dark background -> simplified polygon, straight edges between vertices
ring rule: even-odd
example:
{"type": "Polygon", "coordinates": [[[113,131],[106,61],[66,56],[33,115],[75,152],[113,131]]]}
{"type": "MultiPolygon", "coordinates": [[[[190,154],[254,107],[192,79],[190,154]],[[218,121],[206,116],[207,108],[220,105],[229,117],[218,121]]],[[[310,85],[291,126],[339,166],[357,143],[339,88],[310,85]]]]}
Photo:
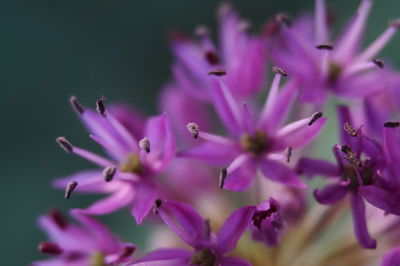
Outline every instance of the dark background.
{"type": "MultiPolygon", "coordinates": [[[[0,241],[1,265],[26,265],[42,256],[37,250],[37,244],[46,238],[36,225],[36,217],[55,206],[65,211],[72,207],[85,207],[94,198],[76,194],[68,201],[64,200],[62,191],[52,190],[49,180],[92,166],[81,159],[64,153],[53,140],[60,135],[67,136],[72,142],[89,149],[97,150],[68,104],[68,97],[75,94],[86,105],[93,106],[98,96],[105,95],[110,101],[125,101],[146,114],[155,114],[156,93],[168,79],[171,59],[166,38],[169,29],[179,28],[191,33],[196,25],[205,24],[215,28],[215,11],[218,1],[206,0],[168,0],[126,1],[112,0],[80,1],[66,0],[60,1],[26,0],[2,1],[0,5],[0,135],[1,198],[0,241]]],[[[297,0],[283,1],[232,1],[244,17],[250,19],[256,28],[263,24],[267,18],[278,12],[285,11],[291,14],[312,9],[313,0],[301,1],[297,0]]],[[[386,28],[388,20],[399,16],[400,4],[399,0],[383,0],[376,3],[369,21],[367,40],[371,40],[386,28]]],[[[143,247],[146,230],[137,231],[134,221],[125,209],[104,219],[124,240],[131,241],[143,247]]],[[[359,1],[332,0],[327,3],[338,14],[339,26],[354,11],[359,1]]],[[[400,61],[399,45],[400,39],[397,35],[383,54],[395,63],[400,61]]]]}

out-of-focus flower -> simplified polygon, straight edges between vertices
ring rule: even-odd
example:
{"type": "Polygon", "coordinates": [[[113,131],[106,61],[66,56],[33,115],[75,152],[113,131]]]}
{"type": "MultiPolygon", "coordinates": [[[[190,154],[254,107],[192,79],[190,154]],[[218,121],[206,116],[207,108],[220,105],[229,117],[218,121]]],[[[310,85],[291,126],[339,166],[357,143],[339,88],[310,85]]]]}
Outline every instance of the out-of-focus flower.
{"type": "Polygon", "coordinates": [[[382,261],[381,266],[400,266],[400,248],[398,247],[391,250],[384,256],[382,261]]]}
{"type": "Polygon", "coordinates": [[[55,258],[34,262],[33,265],[38,266],[85,266],[90,265],[97,266],[110,265],[129,261],[136,248],[133,244],[127,243],[123,243],[118,239],[103,225],[94,219],[72,210],[71,214],[76,220],[80,222],[80,225],[72,224],[68,222],[57,211],[53,210],[47,215],[40,217],[39,224],[42,230],[46,232],[49,238],[49,242],[42,242],[39,246],[39,250],[43,253],[51,255],[55,258]]]}
{"type": "Polygon", "coordinates": [[[207,141],[193,148],[181,152],[180,156],[200,159],[212,164],[230,165],[221,171],[221,187],[232,190],[243,190],[248,188],[256,175],[257,169],[260,169],[266,178],[291,186],[304,187],[304,185],[295,173],[283,161],[289,161],[292,151],[307,145],[318,135],[327,120],[320,111],[306,118],[291,123],[282,127],[296,95],[296,84],[290,81],[279,91],[279,84],[282,76],[287,75],[281,68],[273,67],[276,74],[263,108],[257,116],[253,116],[249,107],[246,103],[238,104],[224,82],[217,78],[213,79],[215,92],[214,103],[220,119],[230,133],[230,137],[223,137],[202,131],[196,123],[189,123],[187,127],[192,136],[207,141]]]}
{"type": "Polygon", "coordinates": [[[274,63],[286,69],[289,75],[297,80],[301,90],[301,101],[320,103],[325,102],[328,91],[345,98],[363,98],[385,88],[389,73],[382,69],[385,64],[380,60],[375,58],[391,39],[400,26],[399,20],[389,21],[389,26],[379,37],[363,50],[361,49],[363,36],[366,31],[366,23],[374,0],[361,0],[360,6],[347,26],[335,41],[331,41],[328,13],[326,7],[325,0],[316,0],[315,13],[314,17],[306,15],[292,22],[284,15],[279,15],[266,26],[266,34],[270,37],[269,42],[270,53],[274,63]]]}
{"type": "Polygon", "coordinates": [[[173,66],[173,73],[177,84],[194,98],[199,100],[210,101],[212,93],[212,85],[207,77],[207,73],[217,68],[224,68],[230,75],[223,78],[225,82],[232,91],[233,95],[239,97],[248,97],[253,95],[261,89],[265,83],[266,58],[265,53],[265,45],[263,39],[258,36],[251,36],[247,33],[248,23],[240,18],[236,12],[227,4],[223,4],[220,8],[219,13],[220,22],[219,43],[220,47],[216,47],[214,43],[209,36],[208,29],[203,26],[199,27],[196,31],[200,41],[194,41],[181,34],[175,34],[172,39],[172,49],[176,60],[173,66]]]}
{"type": "MultiPolygon", "coordinates": [[[[112,195],[95,203],[86,209],[81,211],[88,214],[106,214],[128,205],[132,205],[132,212],[138,223],[142,222],[151,209],[154,202],[161,192],[155,181],[154,177],[165,169],[175,155],[175,141],[172,134],[169,120],[166,114],[148,119],[144,127],[136,124],[133,128],[139,128],[132,133],[122,122],[134,122],[140,120],[118,120],[112,113],[105,109],[102,98],[97,103],[97,113],[79,104],[74,96],[70,101],[85,125],[91,133],[91,138],[103,147],[111,159],[108,159],[75,146],[63,137],[57,138],[57,142],[68,152],[76,154],[88,160],[101,167],[101,170],[95,170],[83,171],[66,178],[55,180],[55,186],[63,188],[74,182],[78,183],[75,191],[89,193],[106,193],[112,195]],[[143,132],[142,135],[134,135],[137,133],[143,132]]],[[[131,116],[127,114],[119,114],[119,117],[131,116]]],[[[136,114],[132,114],[133,119],[136,114]]]]}
{"type": "Polygon", "coordinates": [[[253,216],[251,226],[251,235],[254,240],[264,242],[268,246],[273,246],[278,245],[284,228],[284,222],[281,216],[280,211],[279,203],[272,198],[267,201],[263,202],[258,206],[256,211],[253,216]]]}
{"type": "Polygon", "coordinates": [[[226,254],[235,248],[238,240],[249,225],[257,207],[251,206],[243,207],[237,210],[228,217],[217,234],[212,231],[210,221],[202,218],[191,205],[176,202],[164,201],[156,201],[155,210],[160,216],[169,228],[181,239],[193,248],[194,252],[184,249],[162,249],[152,252],[138,261],[130,265],[207,265],[220,265],[224,266],[233,265],[251,265],[242,259],[226,256],[226,254]]]}

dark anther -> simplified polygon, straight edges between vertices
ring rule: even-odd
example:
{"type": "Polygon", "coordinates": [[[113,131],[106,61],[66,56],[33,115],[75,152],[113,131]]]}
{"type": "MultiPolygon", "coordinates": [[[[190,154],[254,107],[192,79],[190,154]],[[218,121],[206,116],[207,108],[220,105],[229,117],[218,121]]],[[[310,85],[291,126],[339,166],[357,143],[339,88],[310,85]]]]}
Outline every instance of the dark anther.
{"type": "Polygon", "coordinates": [[[131,245],[125,245],[127,246],[123,247],[119,254],[120,259],[121,258],[125,258],[130,256],[135,252],[136,248],[135,246],[131,245]]]}
{"type": "Polygon", "coordinates": [[[73,108],[78,114],[82,114],[84,113],[84,109],[82,105],[80,104],[75,96],[71,96],[70,99],[70,103],[73,108]]]}
{"type": "Polygon", "coordinates": [[[226,176],[227,178],[227,168],[222,168],[219,175],[219,186],[221,189],[224,187],[226,176]]]}
{"type": "Polygon", "coordinates": [[[292,155],[292,147],[288,147],[286,153],[286,159],[287,163],[289,163],[292,155]]]}
{"type": "Polygon", "coordinates": [[[288,27],[291,27],[292,23],[288,16],[285,14],[277,14],[275,18],[276,20],[277,21],[282,24],[288,27]]]}
{"type": "Polygon", "coordinates": [[[329,44],[319,44],[321,45],[317,45],[316,48],[322,50],[333,50],[333,46],[329,44]]]}
{"type": "Polygon", "coordinates": [[[361,166],[361,162],[357,156],[357,153],[353,151],[352,150],[348,145],[343,145],[341,148],[342,152],[345,154],[344,157],[348,162],[354,166],[359,167],[361,166]]]}
{"type": "Polygon", "coordinates": [[[196,252],[191,256],[190,260],[189,265],[210,266],[215,266],[217,262],[217,258],[214,253],[213,253],[208,249],[204,248],[206,249],[201,249],[200,251],[196,252]]]}
{"type": "Polygon", "coordinates": [[[396,128],[400,126],[400,122],[396,122],[398,121],[394,122],[386,122],[384,123],[384,127],[392,128],[396,128]]]}
{"type": "Polygon", "coordinates": [[[280,74],[282,76],[286,77],[287,75],[286,70],[285,72],[282,68],[275,66],[274,67],[273,65],[272,70],[275,74],[280,74]]]}
{"type": "Polygon", "coordinates": [[[146,137],[145,137],[139,141],[139,146],[140,148],[148,153],[150,153],[151,149],[150,148],[150,142],[148,138],[146,137]]]}
{"type": "Polygon", "coordinates": [[[96,101],[96,110],[101,116],[106,117],[106,114],[105,113],[106,109],[104,105],[104,101],[107,99],[104,97],[102,97],[96,101]]]}
{"type": "Polygon", "coordinates": [[[186,125],[186,126],[188,130],[194,139],[198,138],[199,132],[199,126],[195,123],[191,122],[186,125]]]}
{"type": "Polygon", "coordinates": [[[205,231],[205,235],[206,239],[210,239],[211,235],[211,228],[210,219],[205,219],[204,222],[205,231]]]}
{"type": "Polygon", "coordinates": [[[350,136],[355,137],[356,137],[358,133],[357,134],[357,130],[354,129],[352,125],[347,122],[345,122],[344,125],[344,129],[350,136]]]}
{"type": "Polygon", "coordinates": [[[210,65],[218,65],[220,62],[220,60],[216,53],[212,51],[208,51],[206,52],[205,53],[205,58],[210,65]]]}
{"type": "Polygon", "coordinates": [[[56,209],[52,209],[51,211],[50,209],[49,215],[55,224],[61,229],[65,229],[67,227],[68,223],[67,221],[61,213],[56,209]]]}
{"type": "Polygon", "coordinates": [[[57,137],[56,140],[58,144],[59,144],[61,148],[65,150],[67,153],[71,153],[73,151],[73,147],[71,143],[64,137],[60,136],[62,137],[57,137]]]}
{"type": "Polygon", "coordinates": [[[310,126],[320,118],[324,115],[323,114],[322,112],[318,112],[314,114],[313,115],[309,123],[307,124],[310,126]]]}
{"type": "Polygon", "coordinates": [[[384,69],[384,62],[382,60],[378,59],[373,59],[372,62],[378,67],[382,69],[383,67],[384,69]]]}
{"type": "Polygon", "coordinates": [[[66,187],[65,192],[65,198],[68,199],[69,199],[72,193],[76,188],[78,186],[78,182],[74,181],[70,181],[66,187]]]}
{"type": "Polygon", "coordinates": [[[46,254],[54,255],[58,255],[62,253],[63,252],[61,248],[56,243],[52,242],[43,242],[39,244],[39,251],[46,254]]]}
{"type": "Polygon", "coordinates": [[[223,76],[227,74],[225,70],[223,69],[217,69],[213,70],[212,69],[209,73],[208,71],[208,75],[221,76],[223,76]]]}
{"type": "Polygon", "coordinates": [[[107,166],[103,171],[102,174],[105,181],[108,182],[112,181],[112,179],[113,179],[117,169],[116,166],[112,165],[111,166],[107,166]]]}
{"type": "Polygon", "coordinates": [[[389,26],[393,27],[397,29],[400,29],[400,19],[394,19],[396,20],[389,21],[389,26]]]}
{"type": "Polygon", "coordinates": [[[158,199],[156,200],[155,201],[153,207],[153,212],[154,214],[158,214],[158,210],[161,206],[162,204],[162,200],[158,199]]]}

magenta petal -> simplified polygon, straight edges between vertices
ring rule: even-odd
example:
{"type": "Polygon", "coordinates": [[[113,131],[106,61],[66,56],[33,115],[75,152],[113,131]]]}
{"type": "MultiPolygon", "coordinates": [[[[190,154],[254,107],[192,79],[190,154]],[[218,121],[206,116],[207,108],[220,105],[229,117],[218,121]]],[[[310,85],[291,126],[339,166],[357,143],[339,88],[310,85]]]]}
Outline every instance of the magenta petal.
{"type": "Polygon", "coordinates": [[[183,151],[177,154],[179,157],[188,158],[198,159],[206,162],[213,165],[226,165],[232,161],[238,155],[240,151],[237,147],[219,144],[206,142],[198,145],[192,148],[183,151]]]}
{"type": "Polygon", "coordinates": [[[259,166],[261,169],[266,178],[270,179],[277,182],[282,183],[289,186],[297,187],[301,188],[305,188],[306,186],[300,179],[298,175],[296,174],[294,170],[291,169],[282,163],[276,161],[268,160],[263,160],[259,162],[259,166]]]}
{"type": "Polygon", "coordinates": [[[400,215],[400,208],[399,203],[400,197],[399,193],[395,193],[387,191],[375,186],[359,186],[358,190],[362,197],[364,197],[369,203],[378,208],[388,213],[397,214],[395,215],[400,215]]]}
{"type": "Polygon", "coordinates": [[[308,177],[313,177],[317,175],[321,175],[327,177],[335,177],[340,175],[339,170],[337,166],[330,162],[325,160],[321,160],[309,158],[304,157],[299,160],[297,164],[296,168],[299,173],[304,175],[308,177]]]}
{"type": "Polygon", "coordinates": [[[358,195],[352,192],[351,197],[351,203],[353,222],[356,237],[363,248],[374,249],[376,248],[377,244],[376,240],[372,239],[370,236],[367,228],[365,212],[365,204],[362,198],[358,195]]]}
{"type": "Polygon", "coordinates": [[[136,195],[133,202],[132,215],[136,218],[137,224],[141,224],[143,220],[149,213],[153,206],[155,201],[157,198],[159,194],[157,189],[154,184],[142,182],[139,186],[137,192],[136,190],[136,195]]]}
{"type": "Polygon", "coordinates": [[[220,265],[223,266],[252,266],[250,265],[252,264],[245,260],[240,258],[230,257],[225,257],[221,259],[220,265]]]}
{"type": "Polygon", "coordinates": [[[147,123],[144,137],[148,138],[150,142],[151,152],[148,154],[148,158],[152,161],[161,161],[160,169],[166,167],[168,163],[172,160],[175,155],[176,149],[175,145],[175,141],[170,124],[169,118],[166,114],[162,114],[162,115],[155,117],[150,118],[147,123]]]}
{"type": "Polygon", "coordinates": [[[255,163],[250,160],[248,160],[245,162],[239,167],[234,171],[227,176],[223,188],[234,191],[242,191],[248,189],[254,179],[256,175],[256,167],[255,163]]]}
{"type": "Polygon", "coordinates": [[[321,190],[317,189],[313,192],[315,199],[321,204],[333,204],[340,200],[344,198],[344,197],[348,191],[348,188],[339,184],[335,184],[333,185],[329,185],[322,189],[321,190]]]}
{"type": "Polygon", "coordinates": [[[190,204],[168,201],[163,201],[159,209],[159,213],[161,217],[170,229],[176,233],[182,240],[196,249],[201,247],[202,242],[208,241],[206,231],[205,221],[190,204]]]}
{"type": "Polygon", "coordinates": [[[255,212],[256,208],[255,206],[246,206],[237,210],[228,217],[220,229],[218,235],[218,248],[221,253],[226,253],[232,250],[236,247],[237,242],[244,232],[248,227],[255,212]]]}
{"type": "Polygon", "coordinates": [[[101,215],[110,213],[119,209],[131,203],[135,195],[135,191],[133,189],[129,184],[124,184],[120,189],[109,196],[96,202],[89,207],[78,211],[85,214],[97,215],[101,215]]]}
{"type": "Polygon", "coordinates": [[[107,111],[113,115],[136,139],[139,139],[143,134],[143,126],[146,120],[142,117],[143,116],[134,110],[128,105],[118,103],[120,104],[112,104],[109,106],[107,106],[107,111]]]}
{"type": "Polygon", "coordinates": [[[381,266],[400,266],[400,248],[398,247],[391,250],[386,254],[384,256],[381,263],[381,266]]]}
{"type": "Polygon", "coordinates": [[[88,170],[79,172],[67,177],[57,179],[53,181],[53,186],[60,189],[65,189],[68,183],[72,181],[78,182],[78,187],[73,191],[78,192],[93,193],[106,192],[110,191],[110,184],[106,183],[102,175],[102,171],[98,170],[88,170]]]}
{"type": "Polygon", "coordinates": [[[185,266],[189,265],[190,258],[192,254],[192,251],[181,249],[159,249],[148,254],[144,257],[135,262],[127,265],[144,266],[168,266],[172,265],[181,266],[185,266]]]}

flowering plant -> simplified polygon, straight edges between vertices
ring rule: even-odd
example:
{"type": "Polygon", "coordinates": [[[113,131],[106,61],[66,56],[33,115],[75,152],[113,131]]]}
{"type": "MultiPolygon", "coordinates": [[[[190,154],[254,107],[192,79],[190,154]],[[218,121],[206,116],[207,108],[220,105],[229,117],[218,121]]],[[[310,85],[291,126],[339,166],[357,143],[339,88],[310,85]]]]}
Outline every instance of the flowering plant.
{"type": "Polygon", "coordinates": [[[88,265],[93,266],[116,265],[198,265],[202,266],[257,265],[373,265],[380,263],[385,266],[400,265],[399,233],[400,227],[400,175],[395,166],[400,159],[400,122],[393,120],[399,115],[398,94],[400,74],[376,57],[400,27],[400,20],[391,21],[385,32],[363,50],[361,46],[373,0],[361,0],[359,8],[342,33],[334,41],[331,35],[332,22],[324,0],[316,0],[315,13],[293,18],[281,13],[269,20],[258,34],[249,34],[249,23],[241,18],[227,3],[220,6],[218,14],[220,28],[218,46],[212,39],[206,26],[197,27],[194,39],[178,32],[171,36],[171,45],[174,56],[171,81],[162,89],[159,103],[161,114],[146,119],[125,105],[108,105],[104,96],[97,100],[95,110],[82,105],[75,96],[70,98],[71,105],[89,132],[91,138],[105,150],[103,156],[74,145],[64,136],[57,137],[56,141],[66,152],[77,155],[93,163],[97,167],[54,180],[54,186],[65,190],[66,200],[76,193],[98,193],[107,195],[86,208],[71,210],[71,215],[80,225],[70,223],[54,210],[38,219],[40,226],[51,239],[38,245],[41,252],[51,255],[51,259],[34,262],[33,265],[88,265]],[[151,224],[151,250],[146,254],[134,245],[122,242],[92,216],[108,214],[128,206],[137,225],[151,224]],[[336,117],[339,139],[332,149],[334,162],[315,157],[315,142],[327,123],[334,123],[336,117]],[[271,86],[267,86],[269,63],[272,67],[271,86]],[[325,114],[328,106],[336,106],[336,114],[325,114]]]}

